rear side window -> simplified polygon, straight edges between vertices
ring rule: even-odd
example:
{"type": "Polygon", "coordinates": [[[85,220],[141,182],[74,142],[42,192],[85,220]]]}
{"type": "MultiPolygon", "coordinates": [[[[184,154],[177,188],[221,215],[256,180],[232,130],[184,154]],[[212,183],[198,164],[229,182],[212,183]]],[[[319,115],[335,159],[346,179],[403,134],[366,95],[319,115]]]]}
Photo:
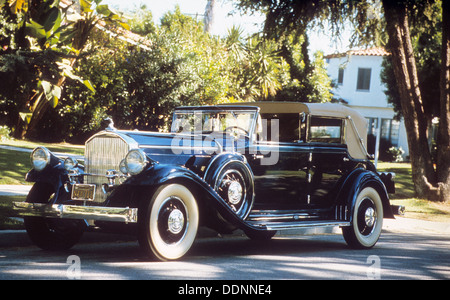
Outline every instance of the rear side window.
{"type": "Polygon", "coordinates": [[[309,137],[311,142],[336,143],[342,143],[343,125],[342,127],[343,121],[342,119],[329,118],[315,117],[311,117],[310,129],[310,133],[309,137]]]}
{"type": "Polygon", "coordinates": [[[302,115],[298,113],[280,113],[272,114],[266,113],[261,115],[262,119],[267,121],[267,132],[266,136],[262,135],[260,136],[260,140],[265,141],[272,141],[273,137],[277,136],[279,142],[288,142],[290,143],[295,142],[304,141],[304,135],[306,130],[303,131],[302,128],[306,125],[302,123],[302,115]],[[278,121],[274,123],[271,122],[274,120],[278,121]]]}

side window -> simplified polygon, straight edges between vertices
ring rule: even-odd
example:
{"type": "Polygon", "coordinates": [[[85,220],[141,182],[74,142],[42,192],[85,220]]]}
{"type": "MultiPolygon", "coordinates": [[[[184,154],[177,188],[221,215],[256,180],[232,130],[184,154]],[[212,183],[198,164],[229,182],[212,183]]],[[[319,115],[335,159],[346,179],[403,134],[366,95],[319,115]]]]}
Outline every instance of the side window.
{"type": "Polygon", "coordinates": [[[304,141],[305,130],[299,130],[305,126],[302,122],[303,114],[295,113],[279,113],[275,114],[261,114],[264,124],[267,124],[267,129],[265,133],[259,135],[259,141],[270,141],[274,137],[278,137],[278,142],[295,142],[304,141]],[[272,120],[276,120],[276,122],[272,122],[272,120]]]}
{"type": "Polygon", "coordinates": [[[342,143],[342,136],[343,132],[342,128],[343,120],[341,119],[328,118],[316,117],[311,117],[310,130],[310,141],[313,142],[336,143],[342,143]]]}

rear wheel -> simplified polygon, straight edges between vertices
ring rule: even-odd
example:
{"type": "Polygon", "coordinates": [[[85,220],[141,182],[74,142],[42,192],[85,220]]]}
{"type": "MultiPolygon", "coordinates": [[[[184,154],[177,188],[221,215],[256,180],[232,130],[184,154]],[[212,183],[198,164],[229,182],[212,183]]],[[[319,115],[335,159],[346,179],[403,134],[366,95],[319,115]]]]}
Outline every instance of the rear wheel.
{"type": "MultiPolygon", "coordinates": [[[[25,228],[32,242],[43,250],[58,251],[67,250],[74,246],[79,241],[83,234],[85,226],[81,220],[74,220],[38,217],[24,217],[24,222],[25,228]]],[[[53,188],[50,184],[36,183],[31,189],[26,201],[29,203],[48,203],[52,196],[53,192],[53,188]]]]}
{"type": "Polygon", "coordinates": [[[199,222],[199,212],[196,200],[193,195],[185,186],[178,184],[164,185],[157,189],[145,210],[141,220],[139,234],[139,242],[141,247],[147,255],[164,261],[178,259],[185,255],[191,247],[195,239],[197,233],[199,222]]]}
{"type": "Polygon", "coordinates": [[[381,198],[376,190],[370,187],[365,187],[358,195],[355,205],[351,226],[347,227],[343,227],[343,236],[349,246],[358,249],[365,249],[372,248],[377,242],[381,234],[383,221],[383,207],[381,198]]]}

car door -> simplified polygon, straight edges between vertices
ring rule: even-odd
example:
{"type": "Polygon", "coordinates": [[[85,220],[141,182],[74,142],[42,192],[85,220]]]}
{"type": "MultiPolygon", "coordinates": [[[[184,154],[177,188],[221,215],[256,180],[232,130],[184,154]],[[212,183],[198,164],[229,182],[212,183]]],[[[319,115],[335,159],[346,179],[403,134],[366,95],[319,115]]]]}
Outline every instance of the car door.
{"type": "Polygon", "coordinates": [[[255,209],[274,210],[292,210],[304,208],[307,203],[308,199],[307,195],[308,191],[308,163],[310,148],[304,141],[304,136],[302,139],[302,116],[297,113],[286,113],[282,114],[262,114],[262,122],[263,129],[260,135],[252,146],[248,158],[254,174],[255,188],[255,209]]]}
{"type": "Polygon", "coordinates": [[[348,173],[352,163],[343,139],[344,127],[344,120],[337,118],[316,117],[311,116],[309,135],[311,151],[311,162],[309,171],[310,191],[309,189],[310,199],[310,207],[324,208],[332,205],[339,188],[342,180],[348,173]]]}

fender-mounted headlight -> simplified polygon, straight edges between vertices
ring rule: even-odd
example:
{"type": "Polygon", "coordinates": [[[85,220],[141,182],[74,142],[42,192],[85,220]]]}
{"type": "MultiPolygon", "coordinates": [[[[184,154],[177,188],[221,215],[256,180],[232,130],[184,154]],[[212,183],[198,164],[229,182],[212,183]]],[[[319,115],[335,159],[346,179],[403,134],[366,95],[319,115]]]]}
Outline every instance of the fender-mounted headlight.
{"type": "Polygon", "coordinates": [[[49,165],[51,157],[50,151],[47,148],[43,147],[38,147],[33,150],[33,151],[31,155],[31,161],[33,168],[37,171],[42,171],[42,170],[49,165]]]}
{"type": "Polygon", "coordinates": [[[78,162],[75,158],[68,156],[64,161],[64,168],[68,171],[72,170],[73,169],[78,166],[78,162]]]}
{"type": "Polygon", "coordinates": [[[143,171],[146,166],[149,162],[145,153],[140,149],[132,149],[134,150],[130,150],[125,158],[125,166],[129,174],[134,175],[136,175],[143,171]]]}

